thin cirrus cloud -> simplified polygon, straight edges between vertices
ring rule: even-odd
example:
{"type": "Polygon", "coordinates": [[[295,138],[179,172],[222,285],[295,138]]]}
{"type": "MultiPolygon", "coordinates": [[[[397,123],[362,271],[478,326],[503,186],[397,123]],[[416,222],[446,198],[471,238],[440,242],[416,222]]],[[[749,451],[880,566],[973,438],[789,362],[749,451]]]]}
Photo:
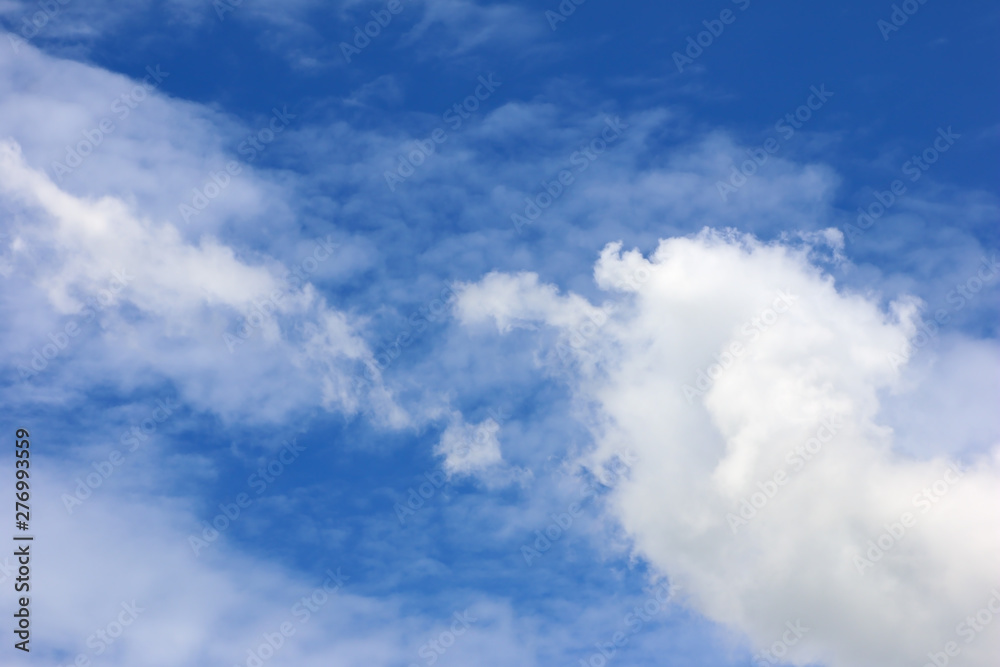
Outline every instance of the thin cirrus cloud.
{"type": "MultiPolygon", "coordinates": [[[[367,594],[363,578],[331,553],[307,573],[247,555],[229,544],[225,530],[206,552],[194,554],[188,538],[201,535],[207,523],[199,522],[186,503],[152,495],[132,503],[116,492],[98,493],[69,515],[54,493],[39,500],[37,528],[52,537],[34,561],[37,572],[45,572],[32,596],[36,635],[46,639],[33,644],[30,656],[11,655],[6,664],[101,664],[140,667],[165,664],[254,666],[264,656],[263,664],[290,661],[302,666],[423,663],[431,642],[454,629],[462,631],[446,650],[437,649],[438,665],[535,663],[529,649],[514,639],[544,635],[544,631],[516,618],[509,604],[478,595],[456,596],[453,610],[442,614],[408,612],[404,597],[367,594]],[[455,614],[465,617],[466,625],[456,625],[455,614]],[[78,555],[69,561],[61,555],[68,551],[78,555]]],[[[46,459],[46,471],[38,481],[43,488],[72,489],[74,470],[54,459],[46,459]]]]}
{"type": "MultiPolygon", "coordinates": [[[[359,411],[361,393],[388,422],[402,424],[407,419],[380,384],[365,389],[352,378],[350,368],[372,363],[372,354],[345,314],[329,308],[309,283],[296,289],[274,266],[250,266],[238,260],[232,249],[209,237],[196,244],[187,244],[171,224],[138,219],[123,202],[110,197],[88,202],[63,192],[43,173],[26,166],[18,144],[9,141],[0,147],[0,162],[5,200],[17,203],[22,225],[11,230],[15,271],[36,282],[58,316],[82,316],[88,302],[106,306],[100,335],[107,348],[105,378],[112,374],[115,359],[176,380],[186,387],[181,393],[206,407],[214,404],[222,414],[266,415],[275,418],[312,401],[352,413],[359,411]],[[281,366],[265,362],[255,368],[262,377],[248,383],[248,359],[276,358],[303,381],[295,394],[265,381],[263,377],[281,366]],[[180,339],[205,350],[193,367],[171,352],[180,339]],[[158,349],[162,354],[150,356],[141,350],[158,349]],[[297,345],[287,345],[288,339],[298,337],[297,345]],[[214,358],[214,370],[203,364],[214,358]]],[[[34,377],[43,369],[23,358],[17,368],[23,380],[34,377]]]]}
{"type": "Polygon", "coordinates": [[[77,387],[118,374],[133,380],[169,377],[185,385],[187,398],[227,416],[251,415],[271,420],[313,404],[353,413],[363,409],[397,426],[408,420],[379,382],[357,382],[350,369],[370,362],[372,353],[358,334],[360,323],[350,314],[331,308],[309,282],[327,272],[319,258],[338,264],[342,235],[296,240],[286,252],[285,263],[219,239],[225,222],[273,212],[270,221],[288,220],[287,194],[245,164],[201,213],[185,225],[178,211],[193,191],[232,164],[232,157],[223,155],[217,138],[204,141],[214,127],[226,128],[222,117],[164,97],[140,83],[73,63],[54,60],[31,49],[17,57],[4,50],[5,81],[10,90],[0,113],[25,144],[7,139],[3,145],[3,201],[8,214],[5,261],[10,282],[24,282],[25,296],[15,307],[38,319],[35,336],[19,330],[8,362],[19,379],[50,385],[58,377],[77,387]],[[36,357],[54,335],[61,338],[67,325],[75,326],[72,343],[51,365],[36,357]],[[145,93],[124,119],[114,113],[114,100],[139,88],[145,93]],[[61,80],[56,97],[46,97],[37,86],[13,75],[26,69],[37,72],[45,91],[61,80]],[[262,380],[275,372],[297,379],[294,392],[262,380]],[[82,167],[66,173],[59,170],[69,151],[84,153],[82,167]],[[57,368],[68,359],[90,379],[57,368]],[[38,119],[61,132],[36,133],[38,119]],[[181,340],[201,351],[192,358],[181,340]],[[152,152],[161,156],[153,165],[143,157],[152,152]],[[35,309],[38,297],[49,309],[35,309]],[[256,207],[268,198],[276,204],[256,207]],[[94,353],[105,363],[92,363],[94,353]],[[162,151],[161,139],[172,146],[162,151]],[[158,349],[156,356],[141,350],[158,349]]]}
{"type": "Polygon", "coordinates": [[[225,22],[264,27],[266,35],[258,38],[260,44],[285,58],[295,67],[309,70],[318,67],[346,67],[374,41],[399,49],[412,49],[424,59],[465,55],[484,47],[537,47],[546,32],[540,16],[514,3],[484,4],[468,0],[409,0],[392,4],[345,0],[335,3],[300,0],[279,3],[272,0],[216,0],[210,3],[193,0],[171,0],[161,5],[143,1],[120,7],[104,3],[53,2],[40,3],[29,0],[12,0],[0,6],[0,15],[9,30],[5,40],[13,52],[20,53],[31,45],[44,46],[67,56],[83,56],[103,41],[116,36],[129,25],[166,21],[187,40],[213,31],[225,22]]]}

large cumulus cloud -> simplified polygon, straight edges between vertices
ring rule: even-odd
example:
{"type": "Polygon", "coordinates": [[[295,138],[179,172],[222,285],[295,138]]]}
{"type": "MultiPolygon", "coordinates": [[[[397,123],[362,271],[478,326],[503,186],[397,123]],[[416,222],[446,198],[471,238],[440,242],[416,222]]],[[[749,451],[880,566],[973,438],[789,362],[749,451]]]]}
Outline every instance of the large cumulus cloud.
{"type": "MultiPolygon", "coordinates": [[[[573,359],[570,383],[597,442],[587,461],[597,471],[623,444],[633,448],[642,462],[614,492],[610,512],[631,538],[635,551],[685,587],[691,607],[747,636],[762,660],[853,666],[922,664],[945,649],[959,651],[964,665],[989,665],[1000,650],[999,622],[965,621],[986,607],[1000,583],[996,565],[1000,556],[1000,472],[995,423],[983,396],[954,383],[948,388],[993,435],[989,445],[970,450],[963,461],[945,455],[958,449],[954,443],[898,442],[881,408],[889,396],[915,389],[906,373],[920,330],[920,302],[904,297],[883,305],[878,294],[848,293],[810,260],[823,243],[842,250],[838,233],[811,236],[807,245],[765,244],[747,235],[707,230],[696,236],[663,240],[648,258],[610,243],[593,270],[597,284],[613,296],[601,307],[542,283],[533,274],[493,274],[464,287],[455,312],[465,324],[493,320],[500,330],[547,325],[559,332],[554,352],[538,355],[545,365],[573,359]]],[[[986,346],[996,353],[996,341],[972,341],[953,336],[952,345],[919,381],[938,385],[969,374],[949,371],[975,357],[966,350],[986,346]]],[[[897,408],[892,417],[903,425],[917,416],[897,408]]],[[[946,426],[950,416],[943,410],[934,417],[946,426]]]]}

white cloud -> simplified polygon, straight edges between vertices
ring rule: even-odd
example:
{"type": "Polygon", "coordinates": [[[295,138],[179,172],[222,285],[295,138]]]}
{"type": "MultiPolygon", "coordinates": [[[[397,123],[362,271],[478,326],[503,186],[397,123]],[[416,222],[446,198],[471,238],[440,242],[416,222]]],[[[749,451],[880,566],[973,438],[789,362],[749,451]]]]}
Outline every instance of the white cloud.
{"type": "MultiPolygon", "coordinates": [[[[228,160],[217,137],[239,137],[239,129],[220,115],[193,104],[172,100],[145,86],[143,100],[123,120],[111,112],[113,101],[137,87],[135,81],[87,66],[50,58],[28,47],[18,57],[0,49],[0,122],[20,140],[0,141],[0,206],[5,210],[2,267],[11,288],[4,310],[23,324],[6,340],[8,364],[44,373],[28,381],[48,388],[47,400],[106,382],[121,386],[147,386],[165,379],[176,382],[182,397],[196,407],[233,418],[270,421],[318,405],[352,414],[364,411],[384,423],[399,427],[409,421],[376,376],[370,382],[359,379],[372,354],[360,333],[365,320],[330,306],[308,280],[337,272],[320,265],[338,263],[351,241],[339,233],[302,246],[299,231],[278,243],[287,246],[284,262],[223,237],[233,216],[252,222],[265,209],[275,232],[291,222],[290,191],[247,166],[191,225],[182,225],[177,214],[178,202],[228,160]],[[98,140],[84,166],[60,180],[42,171],[111,117],[115,128],[98,140]],[[59,340],[68,325],[76,327],[70,346],[60,345],[59,359],[34,359],[54,335],[59,340]],[[302,252],[307,252],[306,274],[292,275],[302,252]],[[248,338],[234,340],[241,328],[248,338]]],[[[11,400],[42,397],[22,387],[11,400]]]]}
{"type": "MultiPolygon", "coordinates": [[[[314,0],[223,0],[208,2],[200,0],[168,0],[159,7],[147,0],[137,0],[123,7],[104,0],[81,2],[74,0],[8,0],[0,3],[0,15],[11,29],[4,48],[19,54],[31,44],[70,57],[86,58],[96,41],[117,35],[125,26],[163,20],[158,14],[164,14],[176,39],[193,39],[223,22],[246,24],[265,29],[256,40],[289,60],[295,67],[310,68],[346,65],[339,43],[353,41],[353,28],[373,21],[372,11],[387,14],[386,1],[342,0],[333,3],[314,0]]],[[[470,0],[406,0],[398,16],[394,12],[377,39],[434,56],[454,57],[487,45],[516,46],[522,49],[546,36],[542,14],[529,12],[515,4],[494,3],[484,4],[470,0]]]]}
{"type": "Polygon", "coordinates": [[[208,236],[196,244],[187,243],[172,224],[140,219],[125,203],[111,196],[87,201],[60,190],[46,175],[27,166],[15,142],[0,143],[0,196],[17,209],[22,222],[13,231],[33,252],[32,262],[23,251],[14,255],[19,274],[38,285],[58,316],[81,316],[89,299],[109,306],[103,321],[101,357],[110,368],[130,367],[151,370],[178,381],[186,397],[205,409],[274,419],[286,411],[321,402],[329,407],[355,414],[360,408],[362,393],[372,398],[375,414],[398,426],[407,420],[378,382],[367,390],[352,377],[373,356],[348,316],[329,308],[309,283],[297,288],[281,277],[282,267],[273,261],[254,266],[237,259],[233,249],[208,236]],[[285,369],[279,372],[300,382],[296,391],[274,384],[275,358],[284,359],[285,369]],[[242,313],[246,317],[245,340],[232,326],[242,313]],[[135,309],[128,314],[122,311],[123,304],[135,309]],[[304,336],[296,330],[305,325],[304,336]]]}
{"type": "MultiPolygon", "coordinates": [[[[642,463],[614,495],[616,514],[641,553],[688,588],[698,609],[768,645],[797,616],[813,628],[793,657],[825,656],[838,664],[893,664],[941,647],[959,620],[983,606],[997,542],[983,526],[995,518],[996,462],[976,453],[997,442],[991,407],[969,387],[981,388],[981,368],[998,357],[995,342],[960,340],[941,362],[950,372],[928,367],[915,376],[917,407],[881,413],[885,390],[906,390],[887,356],[913,334],[914,305],[900,302],[899,320],[880,311],[871,298],[838,292],[806,259],[817,247],[796,254],[731,235],[667,241],[651,259],[609,245],[595,268],[595,280],[616,299],[600,306],[545,284],[534,274],[491,274],[468,290],[457,311],[466,322],[494,319],[502,330],[555,326],[560,337],[557,353],[542,359],[574,360],[575,390],[600,446],[589,461],[594,470],[623,445],[639,450],[642,463]],[[944,452],[967,452],[965,475],[876,566],[857,576],[851,559],[945,469],[944,452]],[[725,518],[834,412],[838,433],[823,452],[733,537],[725,518]],[[735,364],[689,404],[682,385],[695,386],[731,339],[746,345],[735,364]],[[779,289],[796,296],[795,308],[768,319],[779,289]],[[941,410],[940,395],[965,409],[966,429],[941,410]],[[940,446],[913,415],[918,408],[939,434],[961,442],[940,446]]],[[[11,322],[9,357],[18,359],[50,331],[78,312],[83,299],[100,294],[118,265],[136,277],[101,316],[41,396],[15,386],[17,400],[50,400],[66,387],[82,392],[105,381],[135,387],[165,376],[193,405],[231,416],[272,420],[320,403],[352,414],[367,404],[391,424],[406,422],[385,387],[357,382],[369,352],[360,334],[365,321],[328,304],[311,288],[284,285],[282,263],[223,233],[234,224],[243,241],[266,221],[268,230],[299,229],[301,218],[288,204],[295,185],[249,167],[190,227],[175,226],[178,202],[229,159],[245,128],[211,109],[152,94],[66,182],[54,183],[38,170],[63,156],[136,82],[80,64],[55,61],[27,48],[16,58],[0,52],[0,123],[19,139],[23,155],[7,144],[0,202],[11,221],[2,267],[12,286],[1,298],[11,322]],[[220,337],[255,297],[276,289],[283,293],[275,312],[233,356],[220,337]]],[[[323,216],[362,215],[383,225],[405,251],[390,257],[421,258],[425,283],[442,266],[475,275],[510,258],[564,276],[575,266],[575,251],[608,237],[607,227],[653,228],[652,219],[683,227],[702,218],[749,225],[828,218],[836,179],[830,169],[779,160],[725,204],[712,186],[739,149],[720,134],[680,150],[643,171],[636,167],[664,113],[636,119],[622,147],[595,164],[587,178],[534,228],[545,234],[534,257],[489,226],[449,237],[426,252],[414,253],[404,228],[423,229],[440,220],[443,194],[452,192],[465,220],[491,219],[520,205],[541,178],[552,179],[594,119],[562,118],[546,105],[511,104],[468,125],[397,200],[387,197],[381,168],[396,160],[399,130],[361,131],[340,120],[301,129],[296,149],[317,159],[297,182],[342,188],[323,216]],[[546,158],[481,159],[472,142],[485,137],[501,143],[549,146],[542,139],[561,138],[546,158]]],[[[187,562],[159,536],[141,532],[149,524],[191,520],[141,506],[115,533],[111,510],[67,534],[65,551],[135,539],[138,551],[172,556],[146,570],[117,559],[105,571],[131,570],[149,578],[187,562]]],[[[437,447],[453,472],[491,481],[495,471],[510,472],[490,419],[473,426],[457,416],[437,447]]],[[[228,626],[212,636],[177,619],[207,591],[242,588],[235,556],[228,573],[197,571],[155,631],[179,629],[193,642],[176,648],[190,665],[190,647],[236,636],[220,653],[248,639],[228,626]]],[[[389,633],[355,640],[356,654],[318,650],[307,657],[387,664],[410,657],[389,633]]],[[[529,665],[523,624],[489,651],[469,652],[470,660],[529,665]]],[[[219,613],[263,607],[273,589],[209,609],[219,613]]],[[[421,389],[472,383],[431,368],[418,378],[421,389]]],[[[806,232],[806,241],[826,243],[836,261],[843,244],[835,232],[806,232]]],[[[969,665],[995,645],[986,634],[963,652],[969,665]]],[[[513,461],[537,441],[508,437],[503,448],[513,461]]],[[[88,561],[76,575],[98,586],[97,565],[88,561]]],[[[498,386],[504,379],[503,361],[483,366],[498,386]]],[[[76,609],[89,609],[96,593],[72,597],[76,609]]],[[[395,283],[402,292],[414,286],[412,269],[395,283]]],[[[448,350],[461,362],[477,349],[448,350]]],[[[250,581],[269,565],[245,569],[250,581]]],[[[83,633],[76,619],[63,636],[83,633]]],[[[373,279],[375,296],[392,291],[373,279]]],[[[286,237],[268,246],[301,244],[286,237]]],[[[377,616],[383,606],[360,604],[377,616]]]]}
{"type": "MultiPolygon", "coordinates": [[[[921,445],[922,457],[904,456],[881,409],[886,393],[901,388],[900,368],[889,361],[915,333],[915,303],[902,300],[886,313],[876,298],[838,290],[831,278],[809,262],[810,247],[795,249],[733,233],[706,231],[696,237],[665,239],[648,259],[611,243],[594,268],[599,287],[624,293],[603,324],[595,321],[584,344],[566,346],[582,361],[571,384],[598,446],[588,460],[595,470],[623,445],[634,448],[641,463],[612,495],[611,512],[633,540],[635,551],[684,587],[695,610],[746,635],[758,650],[782,640],[786,622],[799,620],[811,630],[781,658],[794,664],[821,662],[835,666],[920,664],[952,640],[959,644],[964,665],[989,666],[1000,648],[1000,632],[991,626],[968,645],[957,633],[961,621],[984,607],[1000,581],[996,568],[1000,555],[1000,452],[996,439],[970,452],[960,465],[946,455],[957,447],[921,445]],[[868,567],[869,541],[889,547],[868,567]]],[[[568,342],[586,306],[574,295],[562,296],[530,275],[493,275],[463,289],[455,311],[466,324],[492,317],[501,331],[513,326],[550,325],[568,342]]],[[[945,392],[966,405],[985,400],[958,381],[969,372],[928,372],[924,383],[947,383],[945,392]]],[[[950,356],[952,364],[975,363],[981,353],[950,356]]],[[[977,345],[996,355],[996,341],[980,341],[977,345]]],[[[947,425],[951,417],[938,408],[933,418],[947,425]]],[[[989,407],[968,410],[983,420],[989,407]]],[[[996,433],[996,427],[955,432],[996,433]]],[[[838,251],[838,238],[825,239],[838,251]]]]}
{"type": "Polygon", "coordinates": [[[514,275],[491,272],[478,283],[474,293],[456,303],[456,313],[464,322],[479,322],[492,317],[501,333],[516,328],[532,328],[538,320],[543,320],[555,326],[567,327],[579,322],[586,314],[598,311],[578,295],[560,296],[555,286],[540,284],[536,273],[522,273],[514,275]]]}
{"type": "MultiPolygon", "coordinates": [[[[75,487],[74,471],[61,460],[42,456],[34,460],[37,486],[58,491],[34,496],[31,606],[32,620],[31,654],[10,653],[5,665],[69,665],[82,655],[93,665],[140,667],[167,664],[198,666],[261,664],[247,658],[270,638],[281,647],[262,664],[293,664],[305,667],[422,664],[430,641],[453,629],[455,612],[472,621],[442,649],[436,650],[440,665],[482,664],[498,667],[511,664],[537,665],[531,643],[518,641],[541,633],[527,620],[518,619],[507,603],[468,595],[453,612],[414,614],[403,597],[366,595],[363,574],[346,567],[334,548],[308,572],[293,572],[280,564],[244,555],[230,541],[240,522],[254,521],[252,516],[239,516],[198,556],[188,543],[191,535],[201,536],[208,522],[201,522],[189,503],[155,492],[149,486],[123,493],[115,476],[69,515],[58,495],[75,487]],[[293,631],[283,639],[274,637],[284,623],[293,631]],[[123,616],[123,604],[133,612],[123,616]]],[[[9,587],[13,557],[0,557],[0,581],[9,587]]],[[[170,474],[159,467],[152,488],[168,487],[170,474]]],[[[0,473],[12,477],[14,468],[5,462],[0,473]]],[[[256,503],[242,511],[246,515],[261,511],[256,503]]],[[[193,461],[189,459],[178,474],[186,475],[193,461]]]]}
{"type": "Polygon", "coordinates": [[[435,449],[435,454],[445,457],[444,468],[449,475],[457,475],[474,473],[502,463],[503,460],[497,435],[501,427],[492,419],[488,419],[477,425],[468,424],[459,418],[448,425],[435,449]]]}
{"type": "Polygon", "coordinates": [[[475,477],[489,488],[499,488],[515,482],[524,484],[529,478],[530,472],[521,468],[510,466],[503,458],[499,436],[501,425],[491,417],[477,424],[467,423],[458,412],[452,414],[451,420],[434,449],[435,455],[444,457],[442,467],[449,478],[467,476],[475,477]]]}
{"type": "MultiPolygon", "coordinates": [[[[120,198],[153,219],[177,223],[180,233],[190,240],[206,232],[217,233],[225,226],[238,226],[245,236],[255,232],[265,219],[272,231],[294,226],[289,204],[289,188],[262,169],[236,152],[239,143],[269,121],[266,117],[256,126],[243,123],[209,106],[173,99],[162,92],[175,74],[152,61],[140,80],[72,61],[50,57],[30,46],[16,55],[8,49],[0,49],[0,124],[4,129],[2,138],[15,137],[28,164],[47,173],[60,188],[76,196],[98,199],[110,195],[120,198]],[[240,160],[242,169],[209,204],[184,224],[178,205],[192,203],[194,189],[203,190],[213,174],[225,173],[227,161],[240,160]]],[[[266,148],[269,153],[279,151],[284,135],[266,148]]]]}
{"type": "Polygon", "coordinates": [[[419,21],[407,34],[403,41],[403,45],[416,45],[427,39],[435,26],[442,26],[447,38],[443,45],[439,39],[430,40],[424,49],[431,50],[436,57],[453,57],[491,43],[508,46],[512,45],[521,47],[542,37],[544,23],[541,14],[534,16],[518,5],[507,3],[483,4],[467,0],[424,0],[424,12],[419,21]]]}

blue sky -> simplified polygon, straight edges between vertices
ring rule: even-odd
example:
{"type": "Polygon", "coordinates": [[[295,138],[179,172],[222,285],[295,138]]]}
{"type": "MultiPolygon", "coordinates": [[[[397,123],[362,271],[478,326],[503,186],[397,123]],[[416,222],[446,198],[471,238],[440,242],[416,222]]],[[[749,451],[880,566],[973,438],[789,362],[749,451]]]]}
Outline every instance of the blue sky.
{"type": "MultiPolygon", "coordinates": [[[[984,623],[966,644],[960,619],[985,607],[996,587],[998,462],[998,166],[997,7],[987,3],[801,3],[722,0],[713,3],[479,2],[475,0],[130,2],[0,2],[0,297],[5,429],[30,429],[37,458],[37,577],[34,664],[182,665],[763,665],[919,665],[955,640],[965,665],[988,665],[1000,641],[997,624],[984,623]],[[92,639],[132,600],[145,610],[111,643],[92,639]],[[293,605],[319,590],[324,601],[304,622],[293,605]],[[800,470],[791,453],[808,441],[823,449],[800,470]],[[891,532],[904,511],[917,517],[903,539],[891,532]],[[926,514],[912,497],[926,487],[936,501],[926,514]]],[[[30,660],[7,646],[10,665],[30,660]]]]}

